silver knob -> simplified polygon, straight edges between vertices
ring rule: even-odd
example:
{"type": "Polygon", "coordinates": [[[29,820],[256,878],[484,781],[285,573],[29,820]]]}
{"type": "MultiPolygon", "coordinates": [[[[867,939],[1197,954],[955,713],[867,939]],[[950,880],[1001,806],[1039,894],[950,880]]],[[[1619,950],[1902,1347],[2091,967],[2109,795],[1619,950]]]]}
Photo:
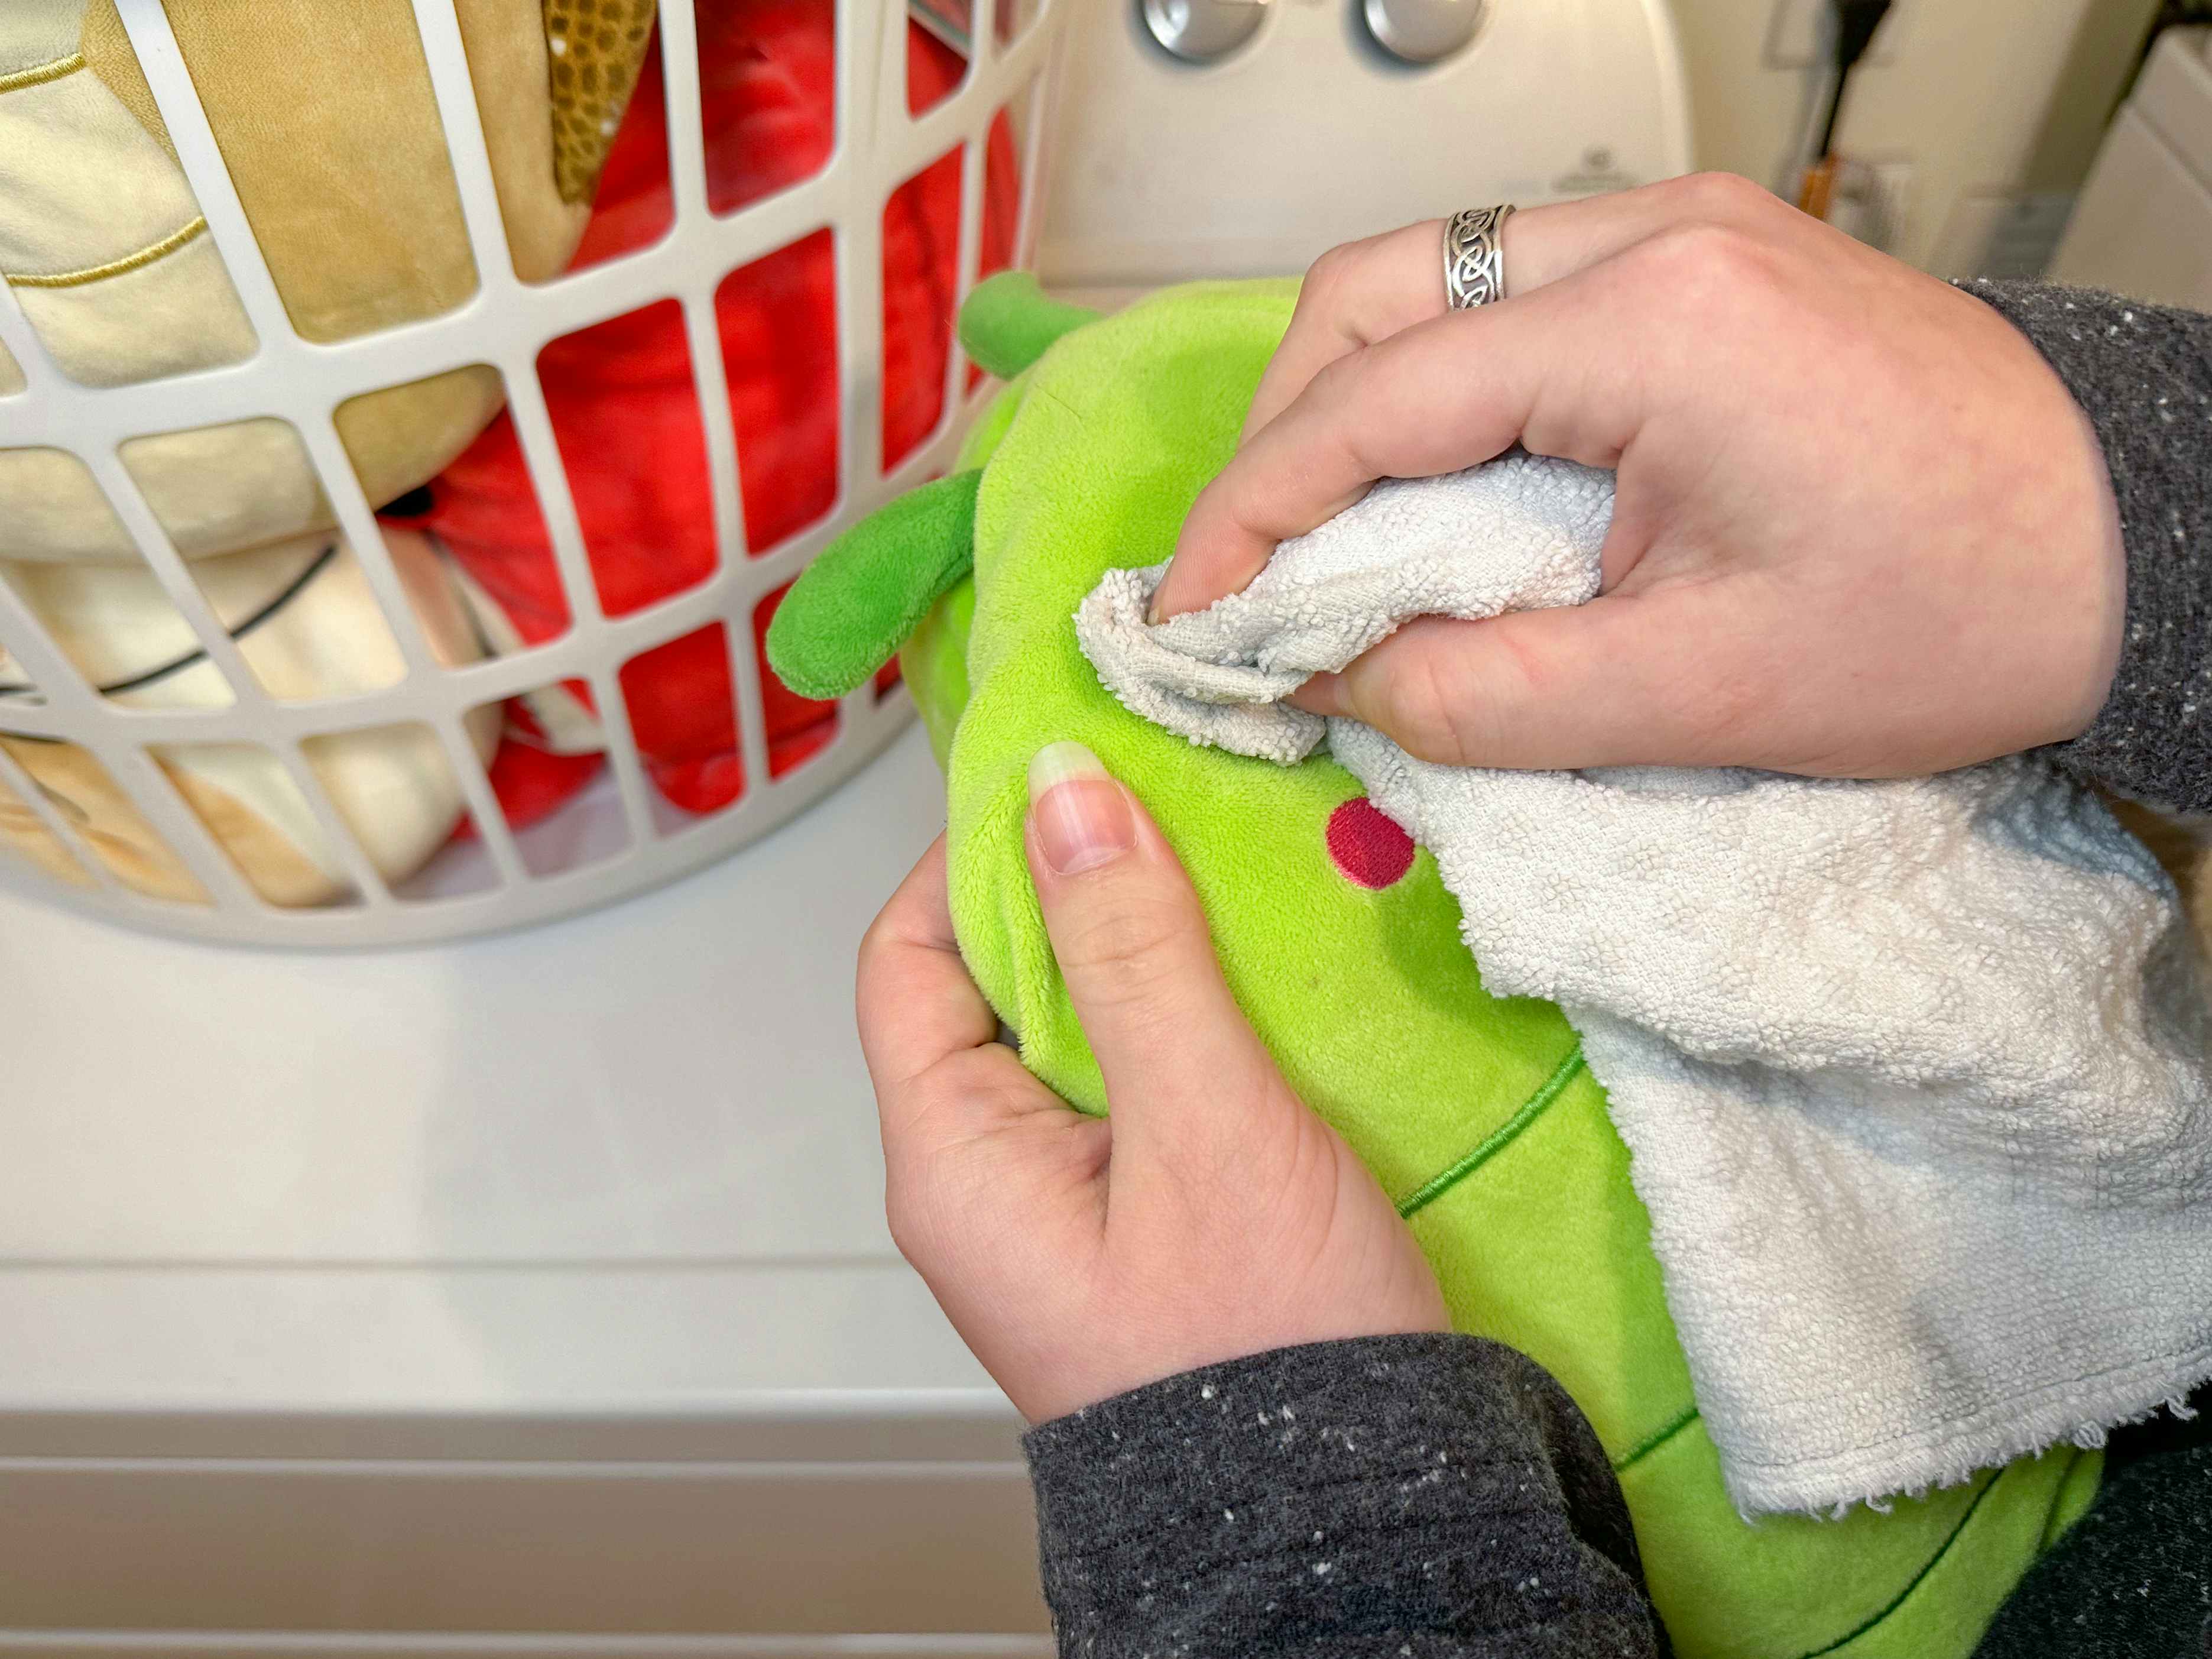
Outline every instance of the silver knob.
{"type": "Polygon", "coordinates": [[[1407,64],[1430,65],[1464,48],[1477,31],[1485,12],[1485,0],[1361,0],[1361,13],[1367,29],[1382,49],[1407,64]]]}
{"type": "Polygon", "coordinates": [[[1269,0],[1140,0],[1142,19],[1153,39],[1169,52],[1187,61],[1203,64],[1223,58],[1249,40],[1262,22],[1269,0]]]}

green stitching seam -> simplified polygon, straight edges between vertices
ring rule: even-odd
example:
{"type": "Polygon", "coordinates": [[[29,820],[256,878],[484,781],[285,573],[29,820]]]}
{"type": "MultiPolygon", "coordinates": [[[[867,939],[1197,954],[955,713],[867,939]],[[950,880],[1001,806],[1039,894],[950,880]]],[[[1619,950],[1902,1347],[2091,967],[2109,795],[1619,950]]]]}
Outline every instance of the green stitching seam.
{"type": "Polygon", "coordinates": [[[2039,1535],[2039,1554],[2048,1553],[2057,1541],[2052,1533],[2059,1508],[2063,1502],[2073,1474],[2087,1452],[2077,1448],[2072,1453],[2065,1470],[2053,1486],[2051,1499],[2047,1506],[2043,1527],[2039,1535]]]}
{"type": "Polygon", "coordinates": [[[1832,1654],[1859,1638],[1896,1612],[1936,1567],[1971,1521],[1983,1501],[2002,1480],[2006,1471],[2001,1469],[1981,1487],[1967,1507],[1950,1534],[1894,1599],[1854,1629],[1832,1643],[1803,1656],[1801,1659],[1822,1659],[1822,1656],[1832,1654]]]}
{"type": "MultiPolygon", "coordinates": [[[[1555,1071],[1514,1115],[1468,1153],[1396,1204],[1401,1217],[1410,1218],[1483,1165],[1531,1125],[1559,1097],[1587,1064],[1579,1039],[1555,1071]]],[[[1899,1609],[1942,1562],[1988,1495],[2003,1477],[2001,1470],[1976,1493],[1950,1534],[1892,1601],[1847,1633],[1822,1647],[1802,1656],[1802,1659],[1822,1659],[1863,1637],[1899,1609]]],[[[1616,1473],[1625,1472],[1700,1418],[1695,1405],[1613,1463],[1616,1473]]]]}
{"type": "Polygon", "coordinates": [[[1700,1418],[1701,1413],[1693,1403],[1674,1420],[1648,1437],[1612,1464],[1616,1474],[1623,1474],[1663,1445],[1700,1418]]]}
{"type": "Polygon", "coordinates": [[[1503,1150],[1551,1105],[1586,1065],[1579,1038],[1551,1076],[1512,1116],[1472,1150],[1396,1204],[1399,1215],[1407,1218],[1435,1200],[1503,1150]]]}

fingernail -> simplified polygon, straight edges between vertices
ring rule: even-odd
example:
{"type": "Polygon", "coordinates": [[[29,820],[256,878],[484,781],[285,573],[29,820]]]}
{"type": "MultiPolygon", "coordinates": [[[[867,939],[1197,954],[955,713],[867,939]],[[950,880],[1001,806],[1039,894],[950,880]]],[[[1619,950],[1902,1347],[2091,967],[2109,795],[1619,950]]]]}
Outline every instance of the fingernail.
{"type": "Polygon", "coordinates": [[[1073,876],[1115,860],[1134,847],[1135,828],[1130,805],[1121,788],[1092,753],[1079,743],[1063,741],[1049,744],[1034,755],[1027,774],[1032,818],[1043,858],[1055,873],[1073,876]]]}

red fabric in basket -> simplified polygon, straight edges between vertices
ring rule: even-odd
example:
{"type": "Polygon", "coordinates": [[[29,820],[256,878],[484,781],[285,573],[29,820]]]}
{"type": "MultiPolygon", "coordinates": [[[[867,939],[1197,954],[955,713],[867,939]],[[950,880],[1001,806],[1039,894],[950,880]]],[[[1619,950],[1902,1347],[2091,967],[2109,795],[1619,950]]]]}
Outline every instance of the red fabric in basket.
{"type": "MultiPolygon", "coordinates": [[[[537,364],[602,608],[619,617],[697,586],[717,568],[706,452],[679,307],[666,300],[579,331],[545,346],[537,364]]],[[[836,501],[840,409],[834,238],[826,227],[732,272],[717,289],[714,309],[737,438],[747,545],[763,552],[826,515],[836,501]]],[[[723,213],[813,176],[836,145],[832,0],[738,0],[697,9],[708,205],[723,213]]],[[[955,300],[960,202],[957,164],[927,167],[894,192],[884,210],[884,458],[893,463],[926,440],[942,414],[955,300]]],[[[558,637],[570,621],[545,530],[510,417],[503,414],[431,486],[424,511],[386,516],[434,532],[530,646],[558,637]]],[[[744,787],[724,630],[714,623],[647,652],[623,666],[620,682],[647,775],[665,798],[690,812],[710,812],[736,799],[744,787]]],[[[574,268],[650,246],[672,223],[665,100],[657,48],[647,63],[607,161],[574,268]]],[[[544,817],[591,781],[592,757],[545,756],[534,723],[512,719],[491,781],[514,828],[544,817]]],[[[1019,190],[1012,131],[1001,112],[987,143],[980,266],[985,274],[1009,264],[1019,190]]],[[[763,696],[773,775],[800,763],[835,732],[836,706],[800,697],[763,672],[763,696]]],[[[907,69],[915,102],[924,107],[957,86],[965,61],[918,27],[908,27],[907,69]]],[[[757,641],[772,604],[752,620],[757,641]]]]}

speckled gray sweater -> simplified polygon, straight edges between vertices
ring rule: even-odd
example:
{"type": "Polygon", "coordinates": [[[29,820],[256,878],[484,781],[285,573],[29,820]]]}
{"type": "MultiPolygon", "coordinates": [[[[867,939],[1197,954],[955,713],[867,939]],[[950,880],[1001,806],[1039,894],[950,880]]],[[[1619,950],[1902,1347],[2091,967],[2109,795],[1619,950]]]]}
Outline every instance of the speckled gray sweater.
{"type": "Polygon", "coordinates": [[[2183,813],[2212,811],[2212,317],[2046,284],[1983,282],[1970,286],[2037,344],[2089,416],[2105,452],[2119,511],[2128,562],[2128,600],[2123,655],[2108,701],[2087,732],[2055,753],[2068,769],[2120,794],[2183,813]]]}
{"type": "Polygon", "coordinates": [[[1409,1336],[1294,1347],[1180,1375],[1036,1427],[1026,1440],[1037,1496],[1044,1582],[1063,1655],[1083,1659],[1182,1659],[1182,1656],[1332,1655],[1351,1659],[1480,1656],[1482,1659],[1645,1659],[1662,1650],[1621,1492],[1595,1434],[1559,1385],[1535,1364],[1501,1345],[1460,1336],[1409,1336]]]}
{"type": "MultiPolygon", "coordinates": [[[[1666,1639],[1646,1601],[1623,1498],[1592,1432],[1557,1384],[1523,1356],[1471,1337],[1403,1337],[1287,1349],[1171,1378],[1036,1428],[1026,1441],[1037,1494],[1044,1583],[1063,1655],[1087,1659],[1316,1655],[1409,1659],[1652,1659],[1666,1639]]],[[[1973,289],[2037,343],[2089,415],[2106,452],[2129,562],[2126,644],[2110,697],[2089,731],[2054,754],[2081,777],[2173,811],[2212,812],[2212,318],[2042,284],[1983,283],[1973,289]]],[[[1985,1659],[2212,1659],[2212,1449],[2203,1430],[2111,1479],[2089,1517],[2029,1577],[1984,1639],[1985,1659]]]]}

